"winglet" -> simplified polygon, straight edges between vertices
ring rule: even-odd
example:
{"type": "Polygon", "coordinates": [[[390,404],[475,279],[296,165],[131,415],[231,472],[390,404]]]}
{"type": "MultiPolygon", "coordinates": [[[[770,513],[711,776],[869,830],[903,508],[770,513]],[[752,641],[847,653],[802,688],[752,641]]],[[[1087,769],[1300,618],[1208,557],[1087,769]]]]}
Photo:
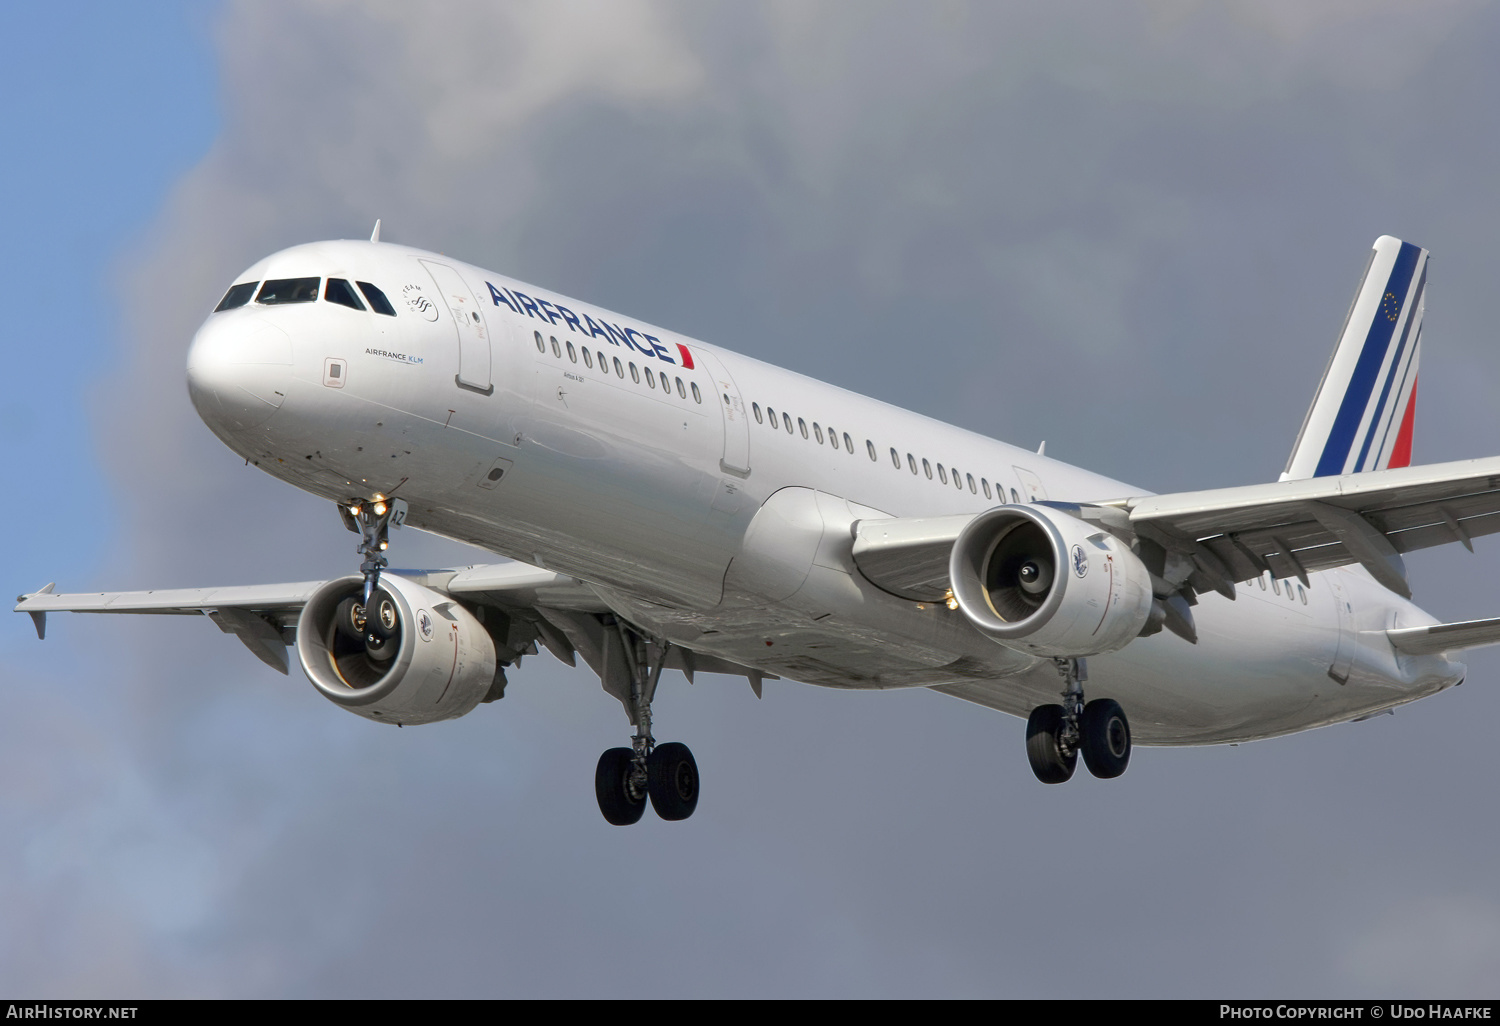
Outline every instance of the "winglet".
{"type": "MultiPolygon", "coordinates": [[[[46,611],[28,611],[37,633],[39,640],[44,640],[46,624],[46,611]]],[[[37,595],[43,595],[51,593],[55,587],[55,582],[50,582],[32,594],[37,595]]],[[[18,602],[22,602],[30,596],[18,596],[18,602]]]]}
{"type": "Polygon", "coordinates": [[[374,226],[370,239],[371,243],[376,243],[380,242],[381,219],[377,219],[374,226]]]}

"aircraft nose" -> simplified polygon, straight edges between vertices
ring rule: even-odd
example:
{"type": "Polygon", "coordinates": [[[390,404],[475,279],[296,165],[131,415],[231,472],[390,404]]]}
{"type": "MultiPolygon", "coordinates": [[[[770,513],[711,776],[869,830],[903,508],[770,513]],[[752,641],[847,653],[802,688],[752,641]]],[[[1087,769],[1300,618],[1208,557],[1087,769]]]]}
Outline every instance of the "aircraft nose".
{"type": "Polygon", "coordinates": [[[262,319],[216,315],[199,330],[188,352],[187,377],[190,396],[201,418],[211,427],[234,432],[251,430],[267,423],[283,402],[292,374],[292,344],[286,332],[262,319]]]}

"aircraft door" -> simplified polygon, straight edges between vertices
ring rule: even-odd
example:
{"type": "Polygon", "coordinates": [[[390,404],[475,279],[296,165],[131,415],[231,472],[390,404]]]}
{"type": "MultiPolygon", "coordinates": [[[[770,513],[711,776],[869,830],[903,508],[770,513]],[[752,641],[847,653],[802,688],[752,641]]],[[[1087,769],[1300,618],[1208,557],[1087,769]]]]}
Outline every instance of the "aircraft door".
{"type": "Polygon", "coordinates": [[[1038,475],[1032,471],[1019,466],[1013,466],[1022,487],[1022,500],[1028,502],[1035,502],[1047,499],[1047,494],[1042,482],[1038,475]]]}
{"type": "Polygon", "coordinates": [[[423,259],[421,263],[427,268],[453,321],[459,346],[459,370],[454,379],[458,387],[486,395],[492,394],[490,337],[481,307],[468,286],[453,268],[445,264],[423,259]]]}
{"type": "Polygon", "coordinates": [[[702,364],[711,381],[712,393],[723,417],[724,431],[724,442],[720,470],[745,479],[750,473],[749,450],[749,419],[743,398],[727,368],[713,353],[694,347],[691,354],[702,364]]]}
{"type": "Polygon", "coordinates": [[[1355,639],[1352,605],[1348,592],[1339,579],[1339,574],[1329,574],[1330,589],[1335,607],[1338,628],[1335,654],[1327,675],[1341,685],[1347,682],[1352,667],[1355,639]]]}

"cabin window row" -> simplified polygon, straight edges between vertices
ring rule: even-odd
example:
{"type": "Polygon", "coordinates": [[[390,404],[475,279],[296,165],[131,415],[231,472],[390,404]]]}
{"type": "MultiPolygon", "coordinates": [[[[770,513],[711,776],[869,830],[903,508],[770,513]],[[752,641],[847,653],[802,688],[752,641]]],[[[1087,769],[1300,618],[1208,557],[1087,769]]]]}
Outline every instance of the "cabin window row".
{"type": "Polygon", "coordinates": [[[628,374],[634,383],[641,384],[643,380],[648,388],[661,390],[669,395],[675,390],[679,398],[686,399],[690,393],[696,403],[703,403],[701,391],[697,382],[686,382],[680,377],[671,378],[665,371],[659,374],[649,365],[643,371],[633,362],[622,362],[618,356],[611,357],[602,351],[592,351],[586,346],[576,347],[570,339],[561,344],[555,336],[544,337],[540,332],[534,332],[534,340],[538,352],[545,355],[550,351],[555,358],[561,360],[565,353],[570,362],[576,364],[581,361],[585,367],[607,376],[611,371],[622,380],[628,374]]]}
{"type": "MultiPolygon", "coordinates": [[[[789,435],[799,432],[804,439],[814,440],[818,445],[827,444],[836,450],[842,446],[850,455],[855,452],[854,440],[847,432],[840,433],[836,428],[830,426],[826,429],[817,422],[812,422],[810,430],[807,421],[799,416],[794,422],[789,413],[783,411],[779,413],[768,405],[763,412],[758,403],[752,403],[752,412],[757,424],[768,424],[772,430],[785,430],[789,435]]],[[[870,451],[874,452],[873,442],[867,440],[866,444],[870,451]]]]}
{"type": "MultiPolygon", "coordinates": [[[[841,434],[831,426],[825,430],[817,421],[810,425],[802,416],[794,419],[784,410],[779,413],[768,405],[763,411],[759,403],[751,403],[751,410],[757,424],[768,425],[772,430],[801,435],[805,439],[815,440],[819,445],[826,443],[836,449],[841,445],[851,455],[855,450],[853,440],[847,432],[841,434]]],[[[997,483],[992,487],[989,481],[982,477],[976,480],[972,473],[964,473],[924,458],[920,460],[920,471],[930,480],[936,480],[945,486],[951,483],[959,490],[966,488],[973,494],[983,494],[986,499],[1006,501],[1005,488],[997,483]]],[[[903,463],[901,452],[892,447],[888,452],[893,465],[898,470],[905,465],[914,476],[919,473],[918,459],[908,452],[903,463]]],[[[879,462],[878,448],[873,441],[867,439],[865,443],[867,453],[872,462],[879,462]]],[[[1010,501],[1020,504],[1021,500],[1018,490],[1010,488],[1010,501]]]]}
{"type": "MultiPolygon", "coordinates": [[[[316,302],[319,295],[320,277],[270,279],[263,283],[254,281],[236,284],[229,289],[213,311],[217,313],[245,306],[254,298],[255,303],[262,305],[286,305],[316,302]]],[[[395,316],[396,312],[383,291],[372,283],[361,281],[351,282],[341,278],[329,278],[321,292],[325,301],[363,312],[367,310],[386,316],[395,316]]]]}
{"type": "Polygon", "coordinates": [[[1284,594],[1289,601],[1295,601],[1300,597],[1301,604],[1308,605],[1307,592],[1301,584],[1295,585],[1296,595],[1293,594],[1294,584],[1289,580],[1282,581],[1274,577],[1267,571],[1258,578],[1259,586],[1263,591],[1268,589],[1268,580],[1270,590],[1279,595],[1284,594]]]}
{"type": "MultiPolygon", "coordinates": [[[[958,491],[966,489],[972,494],[982,494],[988,500],[1006,501],[1005,488],[997,482],[994,486],[984,477],[976,479],[974,475],[940,463],[934,463],[925,457],[920,459],[908,451],[903,455],[893,446],[888,452],[893,466],[897,471],[905,467],[914,477],[919,475],[943,485],[951,484],[958,491]]],[[[1010,488],[1010,501],[1019,504],[1022,500],[1016,488],[1010,488]]]]}

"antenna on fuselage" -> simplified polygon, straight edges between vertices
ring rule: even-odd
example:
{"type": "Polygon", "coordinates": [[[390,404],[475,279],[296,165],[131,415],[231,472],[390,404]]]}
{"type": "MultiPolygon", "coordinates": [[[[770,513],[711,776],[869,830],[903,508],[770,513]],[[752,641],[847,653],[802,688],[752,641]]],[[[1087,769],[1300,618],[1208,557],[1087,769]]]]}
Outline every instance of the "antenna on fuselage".
{"type": "Polygon", "coordinates": [[[381,220],[377,218],[370,238],[371,243],[378,243],[380,239],[381,220]]]}

